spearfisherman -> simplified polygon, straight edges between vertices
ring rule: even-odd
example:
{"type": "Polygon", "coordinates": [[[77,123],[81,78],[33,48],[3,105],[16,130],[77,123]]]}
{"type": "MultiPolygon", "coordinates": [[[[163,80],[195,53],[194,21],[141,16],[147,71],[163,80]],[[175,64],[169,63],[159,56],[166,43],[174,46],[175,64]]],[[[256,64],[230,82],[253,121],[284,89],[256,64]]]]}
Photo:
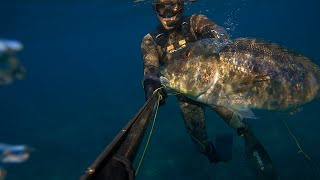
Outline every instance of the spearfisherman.
{"type": "MultiPolygon", "coordinates": [[[[184,0],[153,0],[152,5],[160,24],[154,31],[147,34],[142,40],[141,44],[144,72],[143,86],[146,98],[147,100],[157,88],[161,88],[159,92],[163,97],[160,102],[160,105],[164,105],[168,93],[163,89],[159,80],[159,68],[169,62],[174,52],[185,47],[189,43],[202,39],[209,38],[217,38],[223,41],[230,41],[229,36],[225,29],[221,27],[202,14],[195,14],[188,16],[184,15],[184,0]]],[[[277,179],[276,174],[270,158],[267,152],[253,133],[249,125],[244,122],[242,118],[227,109],[223,107],[214,107],[213,110],[228,124],[237,131],[238,135],[244,138],[245,144],[245,151],[251,168],[259,179],[277,179]]],[[[210,163],[227,162],[229,159],[224,157],[223,152],[217,150],[212,142],[208,138],[206,127],[204,109],[205,105],[194,101],[182,95],[176,95],[185,125],[187,131],[190,135],[192,140],[198,148],[200,152],[206,156],[210,163]]]]}

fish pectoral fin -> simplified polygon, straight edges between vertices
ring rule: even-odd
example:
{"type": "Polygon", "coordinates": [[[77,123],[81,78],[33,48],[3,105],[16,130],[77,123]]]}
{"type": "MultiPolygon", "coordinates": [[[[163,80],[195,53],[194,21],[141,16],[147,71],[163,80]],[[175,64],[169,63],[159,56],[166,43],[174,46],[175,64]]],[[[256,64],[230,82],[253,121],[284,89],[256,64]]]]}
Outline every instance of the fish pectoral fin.
{"type": "Polygon", "coordinates": [[[258,83],[265,82],[263,81],[267,81],[271,80],[270,75],[262,75],[260,76],[254,76],[246,77],[242,79],[235,80],[223,83],[225,91],[225,94],[228,95],[240,93],[244,93],[249,91],[250,89],[251,88],[258,83]]]}
{"type": "Polygon", "coordinates": [[[255,115],[249,108],[237,107],[225,107],[227,108],[235,114],[239,116],[241,119],[245,118],[254,119],[258,119],[255,115]]]}

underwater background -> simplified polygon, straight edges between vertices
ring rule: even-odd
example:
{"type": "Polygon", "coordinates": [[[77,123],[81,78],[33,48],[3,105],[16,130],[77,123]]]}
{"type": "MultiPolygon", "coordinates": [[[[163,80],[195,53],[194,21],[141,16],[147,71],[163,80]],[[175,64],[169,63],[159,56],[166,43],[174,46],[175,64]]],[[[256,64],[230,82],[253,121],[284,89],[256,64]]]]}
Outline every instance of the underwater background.
{"type": "MultiPolygon", "coordinates": [[[[9,85],[0,86],[0,142],[11,144],[27,144],[35,149],[29,160],[23,164],[2,165],[8,172],[6,180],[62,180],[77,179],[130,119],[144,102],[144,95],[141,83],[143,74],[140,44],[143,36],[154,29],[158,23],[149,1],[136,2],[124,0],[3,0],[0,3],[0,38],[15,39],[23,42],[24,50],[17,55],[27,70],[26,78],[9,85]]],[[[319,23],[320,13],[320,0],[268,0],[199,0],[186,6],[185,14],[202,13],[228,30],[232,38],[243,37],[255,37],[279,43],[310,58],[319,65],[320,57],[320,27],[319,23]]],[[[154,131],[146,156],[136,179],[141,180],[202,179],[237,180],[254,179],[245,160],[243,140],[214,113],[206,111],[209,137],[213,140],[216,134],[228,132],[234,133],[233,160],[227,163],[210,164],[204,156],[197,152],[186,131],[175,97],[168,97],[166,106],[160,107],[154,131]]],[[[320,163],[320,102],[314,101],[304,106],[301,112],[292,114],[276,112],[254,111],[260,119],[250,120],[256,134],[270,154],[281,179],[320,179],[319,167],[320,163]],[[313,161],[308,160],[300,151],[282,120],[286,122],[302,148],[313,161]]]]}

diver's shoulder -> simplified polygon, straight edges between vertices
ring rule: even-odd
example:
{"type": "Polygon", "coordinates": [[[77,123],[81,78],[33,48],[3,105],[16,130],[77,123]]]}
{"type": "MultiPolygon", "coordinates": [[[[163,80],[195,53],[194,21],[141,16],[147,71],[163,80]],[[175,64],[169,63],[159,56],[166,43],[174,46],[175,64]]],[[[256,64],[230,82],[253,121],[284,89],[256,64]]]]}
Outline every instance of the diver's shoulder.
{"type": "Polygon", "coordinates": [[[141,45],[142,48],[145,47],[153,46],[155,43],[153,38],[151,34],[149,33],[147,34],[142,38],[141,45]]]}
{"type": "Polygon", "coordinates": [[[151,34],[149,33],[147,33],[142,39],[142,41],[145,41],[150,39],[151,38],[152,38],[151,34]]]}
{"type": "Polygon", "coordinates": [[[198,13],[195,13],[190,16],[192,17],[206,17],[206,15],[198,13]]]}
{"type": "Polygon", "coordinates": [[[190,20],[196,20],[209,19],[206,15],[202,14],[194,13],[196,14],[193,14],[190,16],[190,20]]]}
{"type": "Polygon", "coordinates": [[[156,27],[154,30],[148,33],[143,37],[142,42],[143,43],[144,43],[151,44],[149,43],[155,44],[154,38],[155,40],[158,36],[159,35],[162,33],[160,27],[156,27]]]}
{"type": "Polygon", "coordinates": [[[162,28],[160,27],[162,26],[157,26],[157,27],[153,29],[154,30],[150,32],[145,35],[143,39],[149,39],[155,37],[156,37],[160,34],[164,33],[162,28]]]}

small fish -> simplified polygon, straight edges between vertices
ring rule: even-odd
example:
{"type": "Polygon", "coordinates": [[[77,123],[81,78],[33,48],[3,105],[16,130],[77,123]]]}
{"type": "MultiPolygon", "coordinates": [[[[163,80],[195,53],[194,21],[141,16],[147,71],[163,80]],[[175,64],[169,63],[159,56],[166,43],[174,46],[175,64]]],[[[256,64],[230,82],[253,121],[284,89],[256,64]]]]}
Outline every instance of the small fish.
{"type": "Polygon", "coordinates": [[[229,42],[222,42],[216,39],[209,39],[201,40],[190,44],[182,50],[176,52],[171,60],[162,70],[160,80],[165,87],[181,93],[194,100],[212,106],[222,106],[227,108],[242,117],[251,118],[256,118],[250,109],[259,109],[285,111],[292,111],[304,104],[311,101],[319,96],[320,80],[320,71],[318,66],[306,57],[291,51],[279,45],[261,40],[250,38],[240,38],[229,42]]]}
{"type": "Polygon", "coordinates": [[[0,143],[0,162],[5,163],[20,163],[24,162],[29,159],[30,156],[33,150],[33,149],[25,145],[11,145],[0,143]]]}
{"type": "Polygon", "coordinates": [[[21,42],[14,40],[0,39],[0,55],[4,53],[13,52],[17,52],[22,50],[23,48],[23,46],[21,42]]]}

